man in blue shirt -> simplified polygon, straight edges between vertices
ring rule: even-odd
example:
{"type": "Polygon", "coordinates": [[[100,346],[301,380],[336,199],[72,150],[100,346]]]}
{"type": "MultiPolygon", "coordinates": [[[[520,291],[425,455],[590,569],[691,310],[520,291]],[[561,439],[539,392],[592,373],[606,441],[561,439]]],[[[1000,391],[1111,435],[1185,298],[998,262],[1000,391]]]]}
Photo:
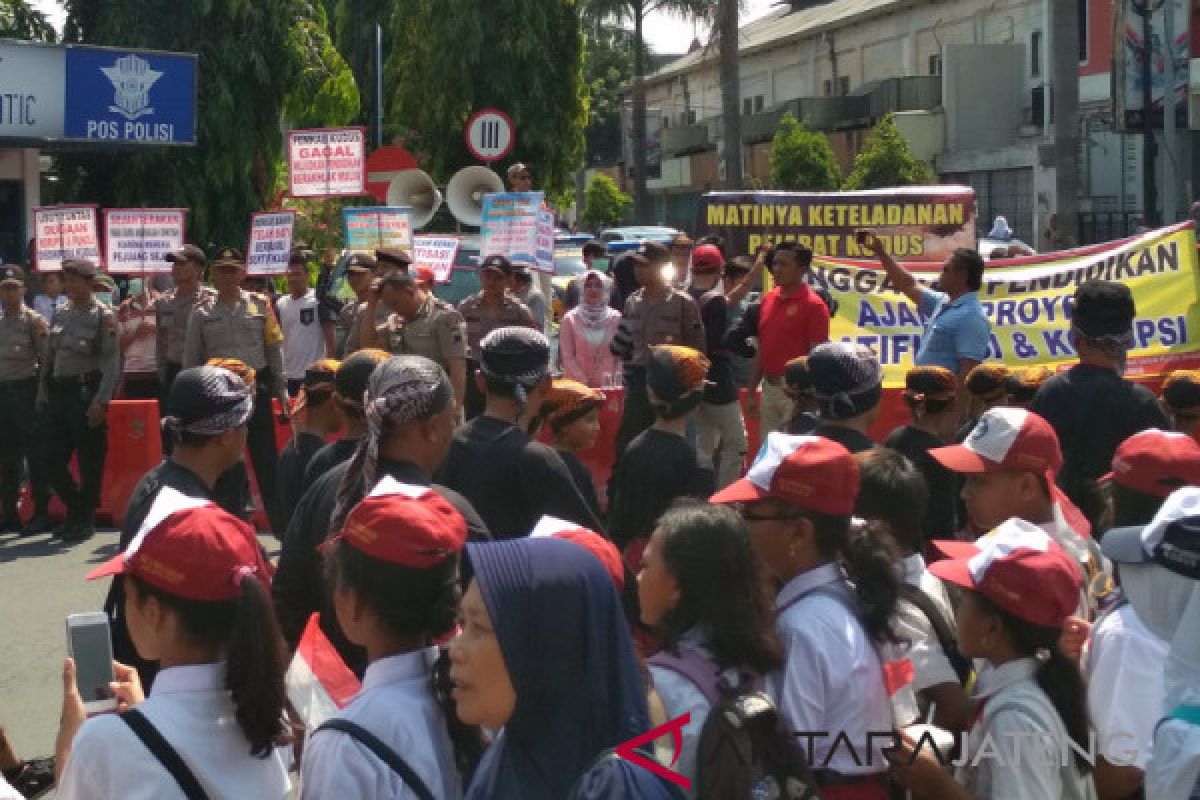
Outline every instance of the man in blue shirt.
{"type": "Polygon", "coordinates": [[[958,380],[960,400],[967,374],[987,357],[990,341],[990,325],[983,312],[977,292],[981,288],[985,263],[977,251],[961,248],[956,250],[944,263],[937,282],[940,291],[922,286],[915,277],[885,252],[877,235],[866,229],[855,232],[861,246],[878,257],[894,287],[917,305],[927,320],[915,360],[916,366],[941,366],[956,374],[958,380]]]}

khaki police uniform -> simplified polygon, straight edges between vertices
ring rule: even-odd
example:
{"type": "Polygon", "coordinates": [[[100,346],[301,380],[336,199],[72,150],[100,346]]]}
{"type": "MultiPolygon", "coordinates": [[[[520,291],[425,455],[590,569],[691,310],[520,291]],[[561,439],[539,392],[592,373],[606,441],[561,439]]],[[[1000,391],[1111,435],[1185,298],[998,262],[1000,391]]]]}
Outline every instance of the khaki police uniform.
{"type": "Polygon", "coordinates": [[[377,327],[378,340],[382,348],[394,355],[419,355],[436,362],[449,372],[451,360],[465,359],[467,354],[466,326],[461,314],[450,305],[427,293],[425,301],[412,319],[406,319],[395,313],[391,314],[385,324],[377,327]]]}
{"type": "Polygon", "coordinates": [[[485,399],[476,386],[474,376],[479,366],[480,344],[483,338],[492,331],[503,327],[516,326],[537,327],[528,307],[507,292],[500,308],[492,308],[485,305],[484,293],[481,291],[462,300],[457,308],[465,324],[467,347],[467,389],[465,403],[465,417],[470,419],[482,413],[485,399]]]}
{"type": "Polygon", "coordinates": [[[282,410],[289,408],[283,370],[282,349],[282,331],[267,298],[263,295],[242,290],[236,303],[227,305],[217,298],[194,307],[189,316],[183,359],[184,369],[202,365],[214,358],[236,358],[256,370],[254,411],[248,423],[247,444],[260,494],[274,532],[281,537],[283,516],[276,502],[276,471],[278,457],[272,399],[278,399],[282,410]]]}
{"type": "MultiPolygon", "coordinates": [[[[95,404],[108,406],[120,376],[121,364],[115,311],[93,298],[89,305],[77,306],[73,303],[57,313],[49,332],[46,367],[42,371],[40,399],[44,400],[47,438],[46,458],[49,481],[68,509],[68,523],[90,527],[94,513],[100,502],[102,478],[107,452],[107,423],[91,426],[87,419],[88,410],[95,404]],[[69,469],[71,455],[76,455],[81,480],[76,484],[69,469]]],[[[64,264],[64,271],[71,272],[69,261],[64,264]]],[[[76,274],[85,275],[86,269],[80,268],[76,274]]]]}
{"type": "Polygon", "coordinates": [[[646,367],[651,347],[670,344],[690,347],[702,353],[706,352],[706,337],[704,327],[697,304],[689,294],[669,287],[663,296],[655,301],[648,298],[644,289],[640,289],[627,299],[621,325],[621,333],[628,336],[630,347],[623,371],[625,394],[622,416],[616,439],[616,452],[619,458],[633,438],[654,423],[654,416],[646,392],[646,367]]]}
{"type": "Polygon", "coordinates": [[[159,377],[162,382],[162,395],[164,399],[175,377],[182,368],[188,323],[192,309],[215,301],[216,291],[210,287],[200,286],[194,294],[181,294],[178,288],[173,289],[159,297],[154,304],[156,319],[156,357],[159,377]]]}
{"type": "MultiPolygon", "coordinates": [[[[48,329],[47,323],[37,312],[22,304],[19,309],[11,315],[0,309],[0,420],[5,425],[0,440],[0,522],[13,522],[17,519],[19,487],[23,461],[32,451],[39,367],[44,360],[48,329]]],[[[45,497],[40,508],[44,511],[45,497]]]]}

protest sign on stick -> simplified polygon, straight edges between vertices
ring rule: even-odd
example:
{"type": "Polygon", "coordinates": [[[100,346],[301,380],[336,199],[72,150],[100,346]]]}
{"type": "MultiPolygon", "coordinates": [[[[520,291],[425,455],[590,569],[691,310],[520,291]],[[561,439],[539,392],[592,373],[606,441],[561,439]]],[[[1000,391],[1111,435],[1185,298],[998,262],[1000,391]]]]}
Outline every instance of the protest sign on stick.
{"type": "Polygon", "coordinates": [[[366,132],[361,126],[353,128],[293,130],[288,133],[289,194],[293,197],[328,197],[361,195],[366,193],[366,132]]]}
{"type": "Polygon", "coordinates": [[[95,205],[62,205],[49,207],[42,207],[34,209],[36,269],[40,272],[55,272],[61,270],[63,261],[74,258],[87,259],[98,265],[102,264],[99,243],[95,205]]]}
{"type": "Polygon", "coordinates": [[[497,254],[506,256],[513,264],[544,272],[553,272],[553,215],[543,209],[544,192],[485,194],[481,232],[482,244],[481,253],[483,257],[497,254]],[[548,237],[550,247],[546,248],[546,223],[548,214],[550,222],[548,237]]]}
{"type": "Polygon", "coordinates": [[[453,236],[419,235],[414,238],[414,248],[413,252],[414,264],[418,266],[427,266],[433,270],[435,282],[440,283],[448,283],[451,279],[451,274],[461,243],[461,238],[453,236]]]}
{"type": "Polygon", "coordinates": [[[411,252],[413,245],[413,234],[411,220],[411,209],[404,207],[348,207],[342,209],[345,228],[345,247],[349,250],[371,251],[379,249],[399,249],[411,252]]]}
{"type": "Polygon", "coordinates": [[[171,271],[171,264],[165,259],[168,254],[181,248],[185,240],[186,209],[104,209],[104,224],[105,262],[110,273],[163,273],[171,271]]]}
{"type": "Polygon", "coordinates": [[[281,211],[279,212],[261,212],[252,214],[246,253],[247,275],[271,275],[284,274],[287,270],[292,244],[295,219],[295,211],[281,211]]]}

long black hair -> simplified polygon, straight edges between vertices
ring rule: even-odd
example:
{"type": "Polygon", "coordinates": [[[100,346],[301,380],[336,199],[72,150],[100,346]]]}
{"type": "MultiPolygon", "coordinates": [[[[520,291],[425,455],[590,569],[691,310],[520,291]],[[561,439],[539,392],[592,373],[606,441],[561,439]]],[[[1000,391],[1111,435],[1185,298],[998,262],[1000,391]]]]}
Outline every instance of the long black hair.
{"type": "Polygon", "coordinates": [[[831,515],[805,510],[802,515],[813,524],[818,549],[824,557],[841,564],[853,586],[858,603],[859,618],[869,637],[878,644],[895,641],[891,623],[899,595],[899,581],[890,557],[878,541],[868,536],[850,537],[850,515],[831,515]]]}
{"type": "Polygon", "coordinates": [[[140,598],[153,597],[177,615],[184,632],[199,643],[220,647],[227,657],[226,688],[231,692],[237,722],[251,745],[250,754],[265,759],[272,751],[284,729],[282,721],[286,699],[284,676],[287,664],[287,652],[267,589],[257,577],[247,575],[241,579],[239,599],[210,602],[182,598],[155,588],[134,575],[129,575],[140,598]]]}
{"type": "Polygon", "coordinates": [[[655,534],[662,547],[661,556],[679,588],[680,601],[664,615],[655,628],[665,648],[673,650],[687,631],[699,627],[706,631],[715,660],[720,668],[748,667],[763,675],[783,663],[782,649],[774,631],[772,603],[768,585],[758,561],[745,524],[737,513],[725,506],[701,504],[695,501],[683,501],[669,509],[658,521],[655,534]]]}
{"type": "MultiPolygon", "coordinates": [[[[429,568],[411,568],[372,558],[344,541],[339,541],[326,556],[326,583],[331,589],[350,588],[374,611],[381,624],[395,637],[420,640],[423,647],[454,629],[460,596],[459,571],[460,559],[456,554],[429,568]]],[[[466,725],[459,720],[450,693],[448,653],[443,648],[434,669],[430,689],[442,710],[454,748],[456,765],[464,779],[469,779],[483,752],[484,744],[478,728],[466,725]]]]}
{"type": "Polygon", "coordinates": [[[1086,687],[1078,667],[1059,650],[1062,628],[1039,626],[1019,618],[994,604],[984,595],[976,592],[976,598],[984,609],[996,615],[1009,633],[1013,644],[1023,655],[1037,659],[1038,666],[1034,676],[1036,682],[1047,696],[1064,725],[1066,732],[1079,749],[1075,754],[1075,762],[1080,771],[1086,774],[1092,766],[1081,754],[1087,752],[1090,745],[1086,687]]]}

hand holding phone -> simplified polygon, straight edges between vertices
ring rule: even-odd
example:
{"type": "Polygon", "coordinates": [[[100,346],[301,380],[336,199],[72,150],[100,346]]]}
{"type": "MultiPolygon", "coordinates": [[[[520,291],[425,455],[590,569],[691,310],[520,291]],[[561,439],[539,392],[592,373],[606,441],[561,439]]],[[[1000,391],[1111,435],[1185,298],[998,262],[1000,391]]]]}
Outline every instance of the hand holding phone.
{"type": "Polygon", "coordinates": [[[69,654],[73,660],[76,686],[87,713],[92,714],[117,709],[117,700],[110,685],[115,680],[111,639],[107,615],[101,611],[81,614],[68,615],[66,622],[69,654]]]}

